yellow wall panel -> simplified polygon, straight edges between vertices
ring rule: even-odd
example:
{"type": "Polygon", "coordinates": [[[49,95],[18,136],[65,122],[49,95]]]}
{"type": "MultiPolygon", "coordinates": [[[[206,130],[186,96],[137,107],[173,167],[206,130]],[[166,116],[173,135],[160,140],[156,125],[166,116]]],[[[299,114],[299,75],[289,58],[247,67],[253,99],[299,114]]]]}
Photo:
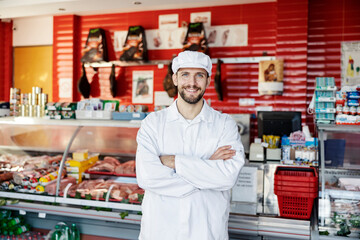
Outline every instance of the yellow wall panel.
{"type": "Polygon", "coordinates": [[[53,46],[36,46],[32,47],[14,47],[14,87],[21,89],[21,93],[31,93],[33,86],[41,87],[44,93],[48,93],[48,102],[52,101],[52,64],[53,46]]]}

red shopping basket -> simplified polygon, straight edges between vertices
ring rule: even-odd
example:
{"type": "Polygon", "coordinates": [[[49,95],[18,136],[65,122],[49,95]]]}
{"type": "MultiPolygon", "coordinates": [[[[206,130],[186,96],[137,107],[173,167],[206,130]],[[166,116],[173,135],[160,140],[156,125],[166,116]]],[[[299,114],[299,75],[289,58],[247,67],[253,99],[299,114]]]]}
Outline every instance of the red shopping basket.
{"type": "Polygon", "coordinates": [[[314,168],[288,167],[278,166],[275,172],[274,192],[278,198],[279,212],[280,216],[284,217],[300,219],[309,219],[312,211],[314,200],[318,195],[318,177],[317,172],[314,168]]]}
{"type": "Polygon", "coordinates": [[[298,197],[284,196],[278,195],[278,199],[279,211],[281,217],[295,218],[298,219],[309,219],[311,215],[314,199],[315,198],[302,197],[298,197]]]}

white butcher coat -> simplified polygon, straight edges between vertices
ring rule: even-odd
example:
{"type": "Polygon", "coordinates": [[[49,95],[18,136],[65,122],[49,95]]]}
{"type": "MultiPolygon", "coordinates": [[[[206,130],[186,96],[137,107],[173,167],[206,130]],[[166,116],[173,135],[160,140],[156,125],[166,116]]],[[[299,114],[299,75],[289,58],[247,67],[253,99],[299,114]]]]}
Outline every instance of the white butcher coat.
{"type": "Polygon", "coordinates": [[[222,114],[208,106],[205,101],[201,111],[190,123],[178,112],[176,100],[169,108],[149,114],[143,121],[137,136],[136,170],[138,185],[146,191],[142,204],[142,218],[139,239],[144,240],[223,240],[228,239],[228,222],[230,203],[230,190],[237,180],[240,170],[244,164],[244,152],[237,126],[234,120],[228,114],[222,114]],[[230,144],[237,154],[231,160],[208,160],[219,147],[230,144]],[[158,158],[162,155],[175,155],[175,170],[164,166],[158,158]]]}

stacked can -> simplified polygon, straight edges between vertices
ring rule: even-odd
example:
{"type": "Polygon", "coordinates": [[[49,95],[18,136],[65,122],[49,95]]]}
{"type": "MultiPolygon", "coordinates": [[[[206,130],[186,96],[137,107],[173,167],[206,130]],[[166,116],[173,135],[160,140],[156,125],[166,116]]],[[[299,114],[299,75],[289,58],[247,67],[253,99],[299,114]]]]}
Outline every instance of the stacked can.
{"type": "Polygon", "coordinates": [[[10,91],[10,116],[19,116],[20,108],[19,110],[20,104],[20,89],[16,88],[11,88],[10,91]]]}
{"type": "Polygon", "coordinates": [[[20,110],[21,116],[38,117],[43,117],[45,113],[45,106],[47,102],[48,98],[48,94],[42,93],[42,89],[39,87],[32,87],[32,93],[29,93],[21,94],[21,101],[20,110]]]}

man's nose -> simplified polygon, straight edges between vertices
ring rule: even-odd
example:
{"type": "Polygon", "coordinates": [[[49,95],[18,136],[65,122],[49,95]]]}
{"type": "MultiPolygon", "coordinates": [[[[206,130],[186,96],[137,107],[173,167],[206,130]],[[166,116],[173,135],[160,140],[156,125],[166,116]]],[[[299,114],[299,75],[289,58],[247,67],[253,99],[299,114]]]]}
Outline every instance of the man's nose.
{"type": "Polygon", "coordinates": [[[194,86],[196,82],[196,75],[191,75],[189,82],[190,81],[189,83],[193,84],[194,86]]]}

